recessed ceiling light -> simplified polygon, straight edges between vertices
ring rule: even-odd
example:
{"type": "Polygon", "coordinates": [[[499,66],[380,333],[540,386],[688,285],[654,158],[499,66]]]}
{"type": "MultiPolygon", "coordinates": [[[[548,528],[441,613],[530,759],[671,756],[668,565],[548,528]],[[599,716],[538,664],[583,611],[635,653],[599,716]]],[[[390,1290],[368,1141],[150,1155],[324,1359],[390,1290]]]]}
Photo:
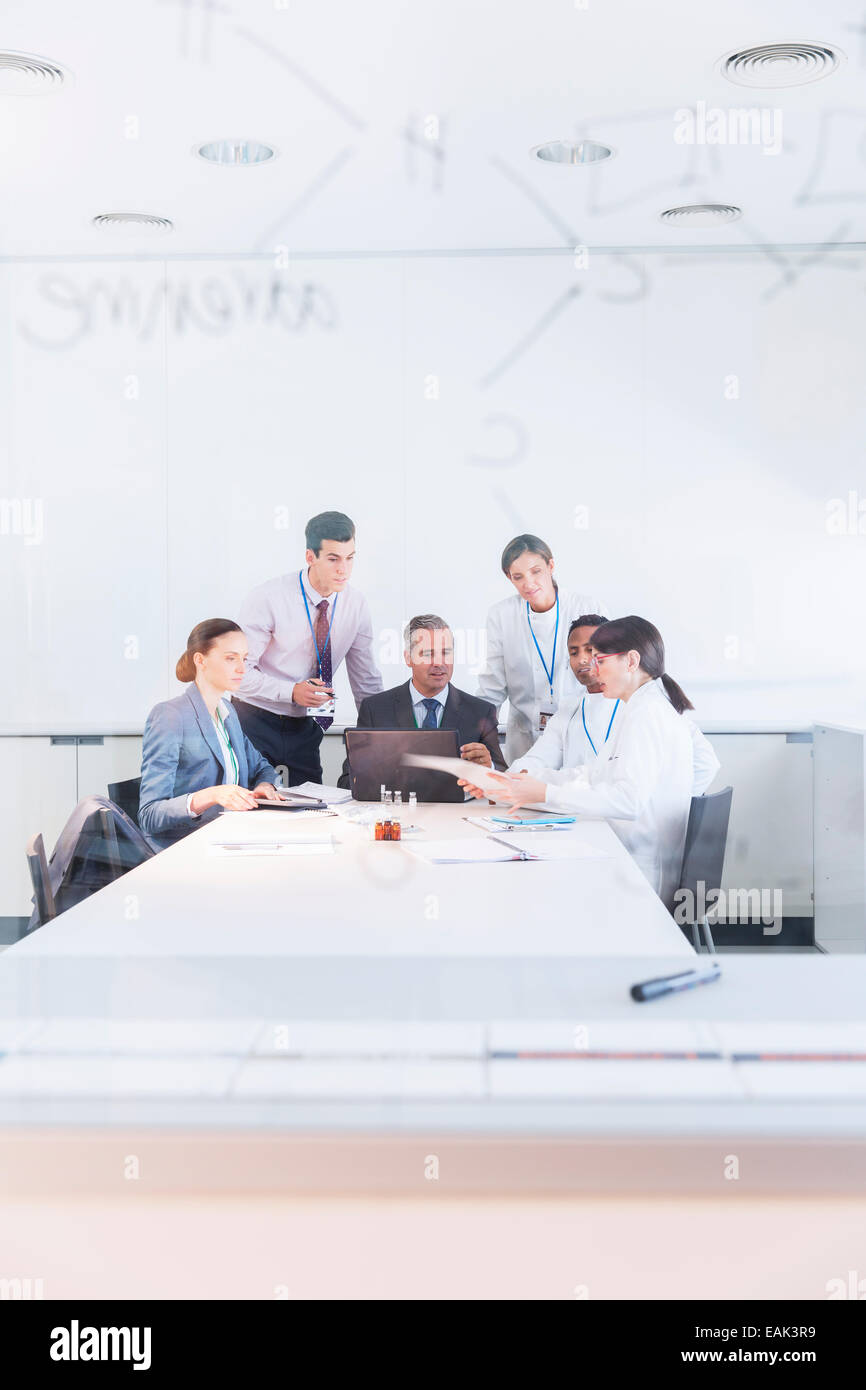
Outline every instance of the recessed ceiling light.
{"type": "Polygon", "coordinates": [[[538,145],[531,150],[531,155],[541,161],[563,165],[588,165],[613,157],[614,151],[612,147],[591,140],[571,141],[558,140],[538,145]]]}
{"type": "Polygon", "coordinates": [[[781,43],[757,46],[735,51],[720,59],[721,74],[738,85],[760,88],[781,88],[806,84],[827,76],[837,69],[844,57],[842,51],[828,45],[809,43],[781,43]]]}
{"type": "Polygon", "coordinates": [[[69,71],[57,63],[37,55],[12,51],[2,50],[0,54],[0,95],[36,95],[58,91],[71,77],[69,71]]]}
{"type": "Polygon", "coordinates": [[[129,212],[112,212],[95,215],[92,220],[93,225],[102,228],[108,227],[115,228],[119,227],[163,231],[173,230],[174,224],[170,219],[149,214],[129,212]]]}
{"type": "Polygon", "coordinates": [[[235,167],[260,165],[274,158],[277,153],[273,147],[258,141],[235,139],[208,142],[195,147],[195,153],[204,160],[218,165],[235,167]]]}
{"type": "Polygon", "coordinates": [[[738,220],[742,215],[742,209],[733,205],[711,204],[697,204],[680,206],[665,210],[660,214],[660,218],[665,224],[679,228],[696,229],[711,228],[738,220]]]}

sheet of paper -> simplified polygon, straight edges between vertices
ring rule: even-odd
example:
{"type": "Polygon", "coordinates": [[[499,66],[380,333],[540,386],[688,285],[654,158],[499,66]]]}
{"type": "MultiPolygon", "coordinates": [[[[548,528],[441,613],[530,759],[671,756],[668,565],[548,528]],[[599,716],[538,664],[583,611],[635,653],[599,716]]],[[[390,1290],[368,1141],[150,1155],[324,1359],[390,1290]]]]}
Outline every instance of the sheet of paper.
{"type": "Polygon", "coordinates": [[[456,840],[441,840],[415,841],[406,846],[415,855],[431,863],[487,863],[517,860],[521,857],[517,849],[481,837],[456,840]]]}
{"type": "Polygon", "coordinates": [[[232,1088],[234,1096],[247,1098],[268,1097],[288,1098],[397,1099],[405,1098],[480,1099],[485,1095],[484,1064],[480,1061],[406,1061],[302,1060],[285,1058],[247,1061],[243,1066],[232,1088]]]}
{"type": "Polygon", "coordinates": [[[303,856],[331,854],[335,851],[332,843],[308,842],[257,842],[247,841],[233,843],[213,844],[208,847],[209,854],[214,857],[235,858],[266,856],[303,856]]]}
{"type": "Polygon", "coordinates": [[[724,1061],[646,1060],[640,1061],[576,1059],[555,1061],[495,1061],[489,1064],[490,1094],[496,1098],[539,1098],[578,1097],[600,1101],[680,1099],[743,1098],[744,1091],[735,1066],[724,1061]]]}
{"type": "Polygon", "coordinates": [[[866,1059],[866,1022],[838,1020],[816,1021],[779,1021],[727,1021],[714,1024],[723,1052],[738,1058],[755,1059],[829,1057],[833,1056],[866,1059]]]}
{"type": "Polygon", "coordinates": [[[501,826],[496,833],[503,842],[512,843],[518,848],[533,856],[547,860],[573,859],[577,860],[606,859],[612,857],[608,852],[588,843],[578,835],[556,830],[539,830],[534,832],[508,831],[503,835],[501,826]]]}
{"type": "Polygon", "coordinates": [[[21,1046],[20,1050],[27,1053],[76,1054],[161,1055],[165,1056],[210,1055],[238,1056],[249,1053],[264,1028],[262,1020],[178,1019],[144,1018],[140,1019],[65,1017],[52,1019],[21,1046]]]}
{"type": "Polygon", "coordinates": [[[456,778],[468,780],[492,796],[501,797],[504,790],[502,783],[494,779],[499,776],[494,769],[488,769],[462,759],[434,755],[404,754],[403,762],[408,765],[449,773],[456,778]]]}
{"type": "Polygon", "coordinates": [[[25,1097],[98,1098],[130,1099],[161,1096],[218,1098],[226,1095],[237,1068],[237,1059],[232,1057],[182,1057],[15,1055],[0,1060],[0,1095],[25,1097]]]}
{"type": "Polygon", "coordinates": [[[754,1098],[798,1101],[811,1100],[824,1103],[845,1101],[862,1102],[866,1094],[866,1063],[855,1061],[801,1061],[773,1062],[763,1061],[751,1063],[735,1063],[734,1067],[748,1095],[754,1098]]]}

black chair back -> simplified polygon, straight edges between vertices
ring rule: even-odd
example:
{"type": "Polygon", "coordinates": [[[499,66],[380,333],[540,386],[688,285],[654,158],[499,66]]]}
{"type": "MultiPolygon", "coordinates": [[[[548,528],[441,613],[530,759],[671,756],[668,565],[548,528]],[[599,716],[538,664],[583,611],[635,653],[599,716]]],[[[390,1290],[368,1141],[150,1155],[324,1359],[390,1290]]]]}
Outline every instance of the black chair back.
{"type": "MultiPolygon", "coordinates": [[[[680,882],[680,892],[687,891],[692,895],[691,902],[704,901],[711,891],[716,892],[721,888],[733,791],[730,786],[715,793],[692,798],[688,823],[680,882]],[[703,893],[699,892],[698,884],[703,884],[703,893]]],[[[698,925],[693,912],[687,920],[691,926],[694,945],[698,949],[698,925]]],[[[714,949],[708,922],[703,918],[701,922],[709,949],[714,949]]]]}
{"type": "Polygon", "coordinates": [[[26,854],[34,895],[35,913],[38,925],[42,925],[56,917],[56,907],[49,875],[47,858],[42,833],[36,833],[26,845],[26,854]]]}
{"type": "MultiPolygon", "coordinates": [[[[53,916],[58,916],[128,871],[154,856],[154,850],[140,830],[120,808],[105,797],[89,796],[80,801],[66,822],[48,863],[45,878],[52,896],[53,916]]],[[[34,879],[34,911],[27,930],[42,926],[45,920],[37,898],[34,879]]]]}
{"type": "Polygon", "coordinates": [[[137,825],[139,824],[138,817],[141,781],[139,777],[107,785],[108,797],[116,805],[137,825]]]}

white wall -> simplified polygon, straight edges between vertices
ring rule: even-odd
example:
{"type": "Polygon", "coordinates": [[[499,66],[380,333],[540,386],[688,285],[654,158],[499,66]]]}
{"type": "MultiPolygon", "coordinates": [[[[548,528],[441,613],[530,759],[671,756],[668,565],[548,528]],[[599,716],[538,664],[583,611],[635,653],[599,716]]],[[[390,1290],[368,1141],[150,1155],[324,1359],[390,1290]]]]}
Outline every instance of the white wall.
{"type": "Polygon", "coordinates": [[[61,725],[140,728],[151,703],[179,691],[171,672],[191,625],[207,616],[233,615],[250,586],[301,564],[304,520],[324,507],[347,510],[358,523],[357,585],[369,596],[386,682],[402,679],[388,640],[412,611],[438,609],[453,623],[466,657],[455,677],[472,689],[487,606],[510,591],[497,567],[501,546],[519,529],[533,530],[551,541],[563,584],[601,592],[614,612],[638,612],[658,623],[668,644],[668,665],[707,719],[847,718],[864,695],[862,661],[851,631],[866,578],[866,536],[828,532],[828,506],[863,484],[864,257],[787,255],[789,281],[775,259],[753,252],[710,255],[592,255],[588,268],[576,269],[570,255],[301,261],[282,270],[265,261],[5,264],[0,270],[0,380],[11,383],[0,426],[0,581],[12,678],[4,682],[3,729],[26,731],[61,725]],[[42,538],[23,535],[28,502],[42,507],[42,538]]]}

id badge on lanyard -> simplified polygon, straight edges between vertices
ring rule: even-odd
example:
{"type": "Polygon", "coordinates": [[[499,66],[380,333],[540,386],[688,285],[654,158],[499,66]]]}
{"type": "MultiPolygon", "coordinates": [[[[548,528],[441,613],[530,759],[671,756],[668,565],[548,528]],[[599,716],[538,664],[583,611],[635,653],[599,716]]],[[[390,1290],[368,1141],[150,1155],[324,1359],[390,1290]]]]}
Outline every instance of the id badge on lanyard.
{"type": "Polygon", "coordinates": [[[526,604],[527,621],[533,641],[547,680],[549,694],[547,701],[542,703],[538,711],[536,723],[536,732],[540,734],[545,730],[549,721],[556,712],[556,702],[554,696],[554,674],[560,611],[559,604],[559,594],[557,590],[556,605],[556,618],[550,667],[548,667],[533,629],[530,614],[530,606],[528,600],[526,604]]]}

